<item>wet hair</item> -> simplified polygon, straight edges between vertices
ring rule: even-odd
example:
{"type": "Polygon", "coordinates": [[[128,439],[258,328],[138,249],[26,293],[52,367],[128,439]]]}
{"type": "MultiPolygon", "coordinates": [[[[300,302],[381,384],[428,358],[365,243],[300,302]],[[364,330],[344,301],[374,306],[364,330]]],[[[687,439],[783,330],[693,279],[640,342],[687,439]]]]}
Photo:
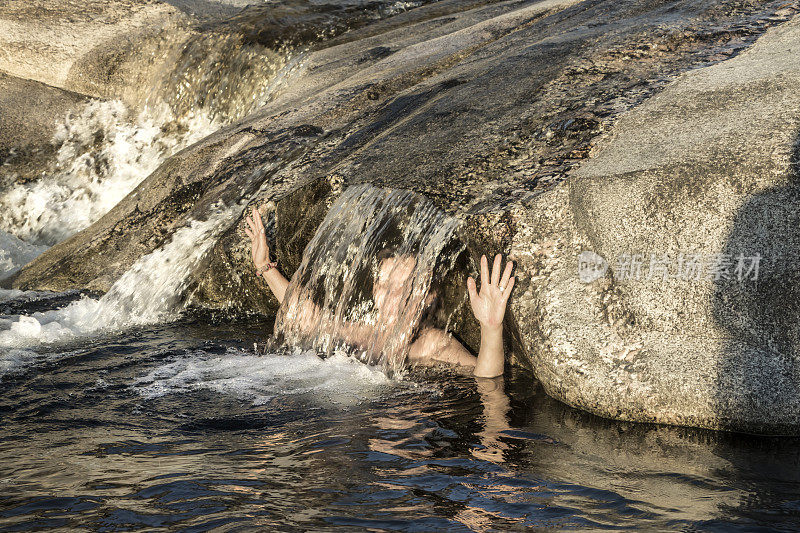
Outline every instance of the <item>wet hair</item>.
{"type": "MultiPolygon", "coordinates": [[[[345,312],[349,319],[359,319],[349,313],[376,312],[374,297],[375,287],[382,262],[388,259],[408,256],[419,257],[420,243],[416,240],[407,243],[404,234],[402,224],[395,216],[385,221],[377,238],[366,245],[375,251],[363,265],[353,266],[358,269],[353,273],[353,287],[345,306],[345,312]]],[[[459,261],[454,261],[454,257],[463,247],[456,238],[452,237],[437,256],[431,271],[432,277],[428,293],[433,295],[433,300],[426,305],[418,325],[427,324],[443,328],[451,311],[444,306],[459,299],[459,293],[454,290],[452,280],[448,280],[448,274],[453,266],[458,270],[459,261]]],[[[310,289],[309,296],[316,305],[321,306],[325,304],[325,284],[311,278],[311,272],[308,268],[299,279],[300,285],[310,289]]],[[[335,312],[344,288],[344,280],[338,280],[334,290],[339,297],[330,298],[327,303],[329,312],[335,312]]],[[[414,336],[418,333],[419,327],[414,336]]]]}
{"type": "MultiPolygon", "coordinates": [[[[444,328],[450,315],[461,302],[466,291],[465,287],[468,258],[468,254],[460,240],[453,236],[445,245],[437,256],[431,269],[431,278],[425,305],[413,336],[414,340],[424,326],[444,328]],[[427,302],[428,294],[433,296],[432,301],[427,302]]],[[[419,256],[419,243],[415,243],[409,248],[402,247],[402,241],[397,241],[385,241],[383,247],[375,254],[376,268],[373,272],[378,273],[382,261],[395,257],[410,255],[419,256]]],[[[367,290],[371,296],[375,280],[373,277],[367,290]]]]}
{"type": "Polygon", "coordinates": [[[374,245],[376,250],[367,266],[360,272],[356,273],[358,281],[355,285],[353,302],[365,302],[368,307],[374,305],[374,291],[381,265],[386,259],[407,255],[417,256],[419,251],[419,243],[414,243],[410,246],[404,246],[404,238],[401,223],[393,217],[386,220],[381,232],[374,245]]]}
{"type": "MultiPolygon", "coordinates": [[[[400,251],[404,248],[405,242],[402,225],[394,216],[386,221],[377,242],[377,250],[374,257],[379,265],[382,260],[401,255],[400,251]]],[[[415,255],[419,253],[419,242],[413,242],[404,250],[404,254],[415,255]]]]}

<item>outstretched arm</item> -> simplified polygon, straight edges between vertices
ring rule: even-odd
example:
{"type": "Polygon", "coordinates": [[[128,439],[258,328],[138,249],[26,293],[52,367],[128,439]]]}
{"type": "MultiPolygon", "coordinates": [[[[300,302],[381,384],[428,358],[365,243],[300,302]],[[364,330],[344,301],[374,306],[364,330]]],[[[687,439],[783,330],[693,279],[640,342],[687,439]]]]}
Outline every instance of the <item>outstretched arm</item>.
{"type": "Polygon", "coordinates": [[[515,282],[515,278],[510,276],[513,269],[513,262],[508,261],[501,278],[501,272],[502,254],[496,254],[490,276],[486,255],[481,256],[481,288],[478,294],[475,280],[470,276],[467,281],[470,303],[474,314],[481,326],[481,346],[473,374],[478,377],[495,377],[503,374],[504,366],[503,335],[502,324],[508,299],[515,282]]]}
{"type": "MultiPolygon", "coordinates": [[[[251,214],[245,218],[247,225],[244,230],[251,239],[252,251],[252,259],[256,269],[257,275],[261,275],[266,281],[270,289],[281,304],[284,302],[289,281],[276,269],[276,263],[269,261],[269,247],[267,243],[265,230],[261,216],[256,207],[252,207],[251,214]]],[[[318,327],[319,323],[325,316],[330,314],[309,300],[299,300],[299,295],[295,292],[293,301],[288,302],[289,308],[294,310],[294,318],[303,331],[312,331],[318,327]]],[[[343,335],[350,340],[364,338],[369,338],[368,334],[362,331],[367,325],[351,324],[343,324],[343,335]]]]}
{"type": "Polygon", "coordinates": [[[251,239],[252,249],[252,259],[256,269],[257,275],[261,275],[266,280],[269,287],[279,302],[283,302],[287,286],[289,281],[276,269],[276,263],[269,262],[269,247],[267,243],[265,231],[259,211],[253,206],[251,216],[246,217],[247,226],[244,230],[251,239]]]}
{"type": "Polygon", "coordinates": [[[410,346],[409,361],[416,363],[429,363],[434,360],[458,365],[474,367],[473,374],[477,377],[495,377],[503,374],[504,362],[502,323],[508,298],[514,284],[514,278],[510,276],[513,269],[513,262],[508,262],[501,279],[500,270],[502,257],[499,253],[495,259],[493,271],[490,277],[486,256],[481,257],[481,289],[479,294],[474,279],[469,277],[467,282],[471,305],[474,315],[481,325],[481,344],[478,357],[473,356],[460,342],[447,332],[434,328],[427,328],[421,332],[419,338],[410,346]]]}

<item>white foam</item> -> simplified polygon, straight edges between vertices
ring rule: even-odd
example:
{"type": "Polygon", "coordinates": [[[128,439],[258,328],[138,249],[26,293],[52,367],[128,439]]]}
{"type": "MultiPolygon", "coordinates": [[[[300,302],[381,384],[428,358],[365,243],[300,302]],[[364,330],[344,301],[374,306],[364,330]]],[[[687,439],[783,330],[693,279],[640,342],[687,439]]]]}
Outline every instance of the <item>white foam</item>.
{"type": "Polygon", "coordinates": [[[0,349],[0,378],[20,372],[31,366],[45,362],[58,360],[76,355],[78,351],[70,351],[42,352],[29,349],[14,348],[5,350],[0,349]]]}
{"type": "Polygon", "coordinates": [[[386,392],[387,386],[400,384],[399,378],[390,378],[376,367],[371,367],[341,353],[337,353],[323,360],[311,351],[299,351],[259,355],[230,348],[224,355],[214,355],[200,350],[182,355],[152,370],[146,375],[135,380],[131,387],[143,397],[150,399],[170,394],[177,394],[200,390],[208,390],[251,401],[255,405],[265,404],[277,396],[298,395],[343,406],[352,405],[369,398],[375,398],[386,392]]]}
{"type": "Polygon", "coordinates": [[[76,116],[69,116],[58,126],[52,141],[58,148],[56,159],[43,177],[31,182],[15,184],[0,194],[0,210],[5,214],[0,221],[0,228],[30,243],[52,245],[87,227],[106,213],[172,154],[215,131],[221,125],[212,123],[203,112],[176,119],[166,104],[147,108],[135,117],[121,101],[91,100],[76,116]]]}
{"type": "Polygon", "coordinates": [[[28,316],[16,316],[0,320],[0,347],[15,348],[35,346],[41,343],[56,342],[101,331],[115,330],[133,325],[154,323],[174,317],[182,310],[181,299],[189,275],[197,266],[239,206],[232,208],[218,210],[205,221],[193,221],[190,225],[178,230],[167,244],[153,252],[141,257],[111,288],[101,299],[94,299],[85,296],[62,309],[34,313],[28,316]]]}
{"type": "Polygon", "coordinates": [[[15,349],[6,351],[0,351],[0,377],[20,370],[38,361],[42,356],[34,351],[21,349],[15,349]]]}
{"type": "MultiPolygon", "coordinates": [[[[15,273],[23,266],[31,261],[46,250],[48,246],[41,246],[29,244],[6,232],[0,230],[0,280],[7,278],[15,273]]],[[[0,293],[0,300],[4,296],[0,293]]]]}

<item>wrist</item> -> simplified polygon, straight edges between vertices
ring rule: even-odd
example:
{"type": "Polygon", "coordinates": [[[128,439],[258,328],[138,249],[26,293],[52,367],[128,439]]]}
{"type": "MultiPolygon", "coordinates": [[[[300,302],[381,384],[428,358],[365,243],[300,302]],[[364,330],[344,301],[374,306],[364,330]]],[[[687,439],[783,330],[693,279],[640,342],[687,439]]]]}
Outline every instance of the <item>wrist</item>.
{"type": "Polygon", "coordinates": [[[281,275],[277,268],[277,264],[271,268],[264,270],[262,274],[261,275],[265,280],[270,278],[281,277],[281,275]]]}
{"type": "Polygon", "coordinates": [[[503,343],[503,334],[502,325],[489,325],[481,324],[481,336],[480,349],[473,372],[473,375],[477,377],[495,377],[503,374],[505,357],[503,343]]]}
{"type": "Polygon", "coordinates": [[[256,265],[256,276],[265,276],[267,272],[273,270],[277,265],[277,263],[268,261],[260,265],[256,265]]]}
{"type": "Polygon", "coordinates": [[[487,336],[493,336],[502,335],[503,328],[502,323],[494,325],[495,324],[488,324],[480,323],[481,334],[487,336]]]}
{"type": "Polygon", "coordinates": [[[493,353],[498,351],[502,353],[503,341],[503,331],[502,326],[495,326],[485,327],[481,326],[481,336],[480,340],[481,350],[482,353],[487,352],[493,353]]]}

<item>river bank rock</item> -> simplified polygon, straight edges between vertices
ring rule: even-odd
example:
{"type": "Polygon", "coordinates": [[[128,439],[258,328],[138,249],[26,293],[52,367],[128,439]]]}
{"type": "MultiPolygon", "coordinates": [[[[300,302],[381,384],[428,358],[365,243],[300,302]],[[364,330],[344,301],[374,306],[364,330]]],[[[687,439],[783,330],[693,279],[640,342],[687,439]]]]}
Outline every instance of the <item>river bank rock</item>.
{"type": "MultiPolygon", "coordinates": [[[[172,156],[96,224],[53,247],[24,268],[13,282],[16,288],[107,290],[138,258],[163,245],[178,228],[227,206],[258,205],[277,230],[270,235],[281,270],[290,275],[298,265],[301,252],[333,201],[346,186],[363,183],[414,190],[465,222],[460,234],[474,260],[482,253],[511,252],[519,264],[519,281],[507,324],[513,361],[532,367],[550,394],[573,405],[608,417],[737,429],[744,426],[714,424],[703,402],[709,391],[670,397],[650,393],[673,386],[690,387],[703,382],[681,370],[679,357],[668,368],[644,356],[642,335],[651,332],[629,317],[653,321],[659,305],[630,297],[611,281],[582,284],[574,272],[577,253],[583,246],[605,255],[626,247],[625,232],[592,222],[600,217],[610,225],[620,220],[631,199],[622,176],[606,187],[610,174],[579,174],[600,166],[600,158],[575,171],[586,159],[597,136],[612,127],[621,113],[651,99],[683,70],[719,62],[720,69],[769,27],[784,21],[795,11],[741,1],[681,3],[623,1],[612,4],[577,0],[515,1],[470,4],[441,0],[347,32],[298,58],[300,66],[271,101],[254,113],[172,156]],[[622,344],[623,364],[612,341],[622,344]],[[588,302],[601,301],[599,314],[588,302]]],[[[265,284],[254,276],[242,216],[235,216],[191,279],[186,297],[189,305],[234,314],[275,312],[276,304],[265,284]]],[[[454,330],[475,350],[477,330],[464,312],[454,330]]],[[[667,192],[663,205],[644,204],[639,218],[647,222],[672,209],[667,192]]],[[[716,206],[700,200],[716,183],[705,189],[673,187],[698,198],[696,206],[716,206]]],[[[680,223],[701,229],[703,221],[686,216],[680,223]]],[[[675,101],[668,109],[683,118],[685,109],[675,101]]],[[[685,346],[665,333],[662,341],[685,346]]],[[[739,181],[747,184],[748,166],[739,181]]],[[[765,85],[761,95],[775,94],[765,85]]]]}
{"type": "Polygon", "coordinates": [[[535,281],[517,293],[513,309],[524,324],[536,324],[535,334],[526,337],[535,373],[549,394],[571,405],[609,418],[685,425],[767,434],[796,434],[800,428],[800,375],[798,371],[799,275],[795,260],[800,249],[800,199],[797,168],[800,115],[800,20],[796,19],[763,35],[753,47],[730,61],[685,73],[658,94],[619,118],[613,130],[598,143],[593,154],[562,186],[518,212],[520,230],[513,238],[521,269],[533,270],[535,281]],[[609,263],[605,276],[585,284],[578,277],[578,253],[592,250],[609,263]],[[758,273],[748,271],[758,254],[761,258],[758,273]],[[632,268],[638,254],[642,264],[638,275],[632,268]],[[696,254],[703,263],[695,270],[690,269],[696,254]],[[746,261],[741,277],[736,270],[742,257],[746,261]],[[677,271],[683,259],[683,277],[677,271]]]}
{"type": "Polygon", "coordinates": [[[190,19],[174,7],[164,2],[152,0],[127,0],[72,2],[57,0],[37,0],[29,2],[8,2],[0,5],[0,47],[4,52],[0,57],[0,70],[11,75],[94,97],[120,98],[132,105],[140,103],[143,96],[142,91],[153,85],[163,64],[175,60],[170,58],[191,35],[190,19]]]}

